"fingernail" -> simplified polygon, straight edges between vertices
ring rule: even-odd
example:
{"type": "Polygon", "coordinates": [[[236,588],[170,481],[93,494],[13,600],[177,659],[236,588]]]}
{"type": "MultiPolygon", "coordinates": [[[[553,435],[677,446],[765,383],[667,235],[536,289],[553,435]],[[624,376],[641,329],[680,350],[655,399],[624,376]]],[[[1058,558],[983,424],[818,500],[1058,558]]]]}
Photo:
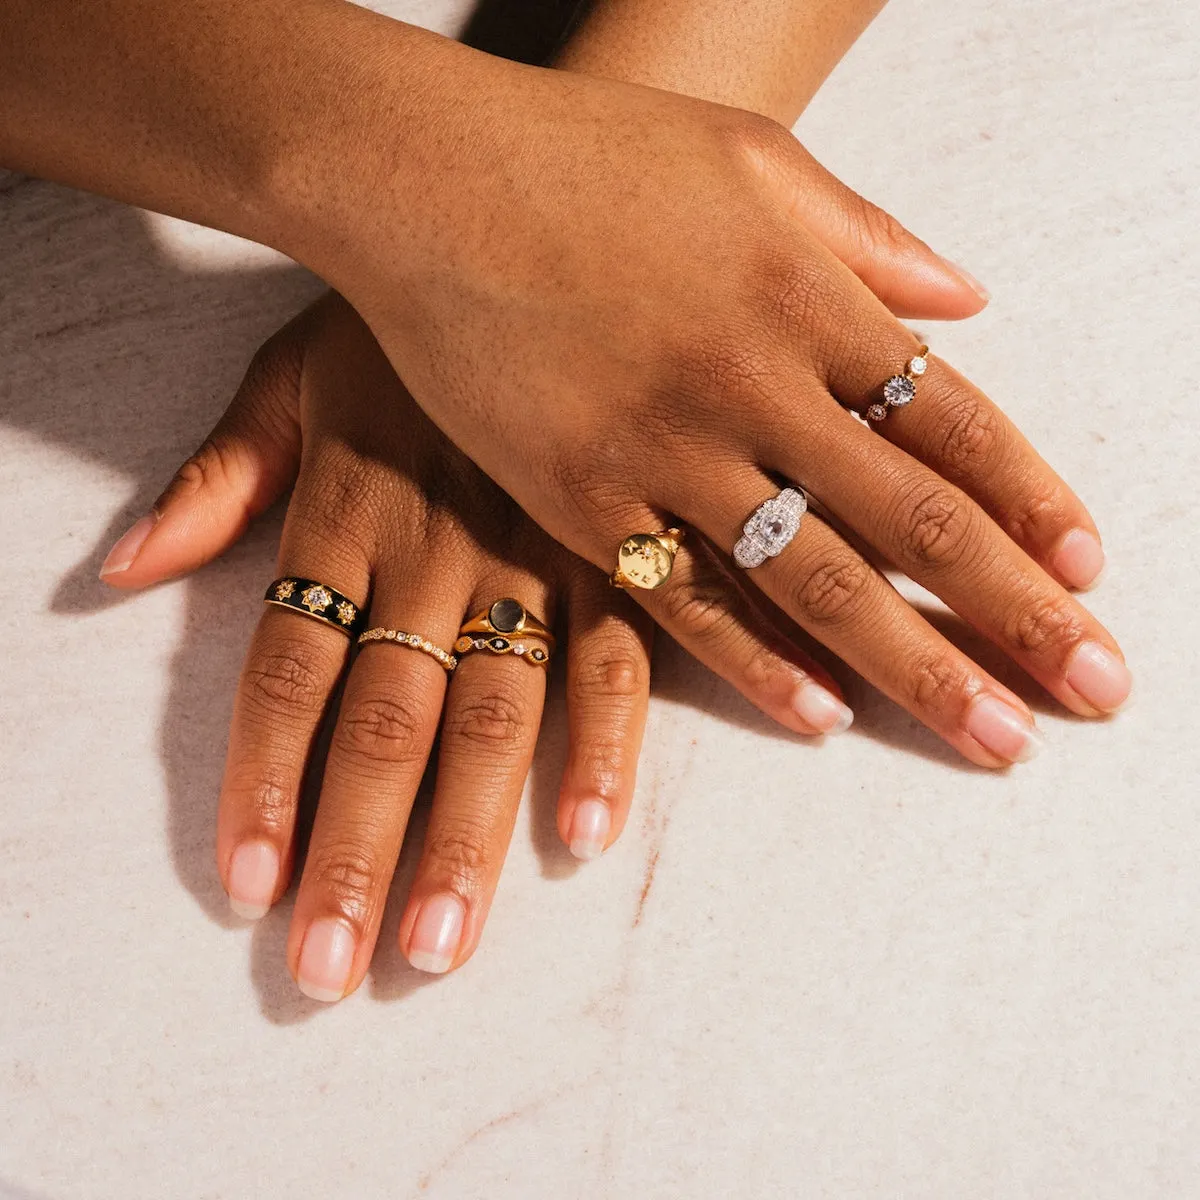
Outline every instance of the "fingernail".
{"type": "Polygon", "coordinates": [[[998,757],[1011,762],[1028,762],[1042,750],[1043,740],[1030,719],[1022,712],[997,697],[985,694],[976,698],[969,709],[966,726],[968,733],[987,750],[998,757]]]}
{"type": "Polygon", "coordinates": [[[965,281],[980,298],[986,302],[990,299],[990,293],[973,275],[960,265],[943,256],[939,256],[943,262],[965,281]]]}
{"type": "Polygon", "coordinates": [[[849,729],[853,721],[853,711],[827,689],[811,680],[806,680],[798,688],[793,698],[793,709],[804,722],[824,734],[838,735],[849,729]]]}
{"type": "Polygon", "coordinates": [[[159,520],[157,514],[151,513],[141,518],[115,543],[103,563],[99,573],[101,578],[126,571],[133,563],[143,544],[159,520]]]}
{"type": "Polygon", "coordinates": [[[457,896],[449,893],[436,893],[426,898],[419,909],[413,928],[407,957],[412,966],[426,972],[440,974],[449,970],[458,949],[465,917],[465,906],[457,896]]]}
{"type": "Polygon", "coordinates": [[[1078,647],[1071,659],[1066,672],[1066,681],[1087,703],[1104,712],[1115,712],[1128,698],[1132,685],[1132,674],[1119,657],[1097,642],[1085,642],[1078,647]]]}
{"type": "Polygon", "coordinates": [[[297,982],[302,993],[312,999],[324,1002],[338,1001],[344,996],[349,980],[355,952],[355,937],[348,925],[338,918],[321,918],[311,923],[305,933],[298,965],[297,982]]]}
{"type": "Polygon", "coordinates": [[[270,843],[257,839],[242,843],[235,851],[230,861],[228,884],[230,906],[237,915],[246,919],[255,920],[265,915],[270,907],[277,887],[280,862],[278,852],[270,843]]]}
{"type": "Polygon", "coordinates": [[[571,821],[569,847],[572,854],[579,859],[588,860],[598,857],[603,851],[611,825],[611,814],[609,806],[599,799],[584,799],[576,805],[571,821]]]}
{"type": "Polygon", "coordinates": [[[1089,588],[1096,583],[1105,565],[1105,555],[1098,538],[1085,529],[1078,528],[1069,531],[1063,538],[1053,557],[1053,566],[1058,575],[1070,587],[1081,590],[1089,588]]]}

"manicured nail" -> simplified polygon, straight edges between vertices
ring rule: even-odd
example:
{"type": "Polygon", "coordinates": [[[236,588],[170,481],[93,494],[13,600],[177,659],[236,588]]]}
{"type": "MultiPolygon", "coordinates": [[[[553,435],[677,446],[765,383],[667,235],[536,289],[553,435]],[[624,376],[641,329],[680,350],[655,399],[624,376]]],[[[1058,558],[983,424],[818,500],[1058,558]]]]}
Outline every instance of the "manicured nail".
{"type": "Polygon", "coordinates": [[[152,513],[141,518],[115,543],[103,563],[99,573],[101,578],[126,571],[134,562],[143,544],[157,523],[159,515],[152,513]]]}
{"type": "Polygon", "coordinates": [[[344,921],[336,918],[321,918],[311,923],[305,934],[298,963],[297,982],[302,993],[312,999],[324,1002],[338,1001],[344,996],[349,980],[356,946],[354,934],[344,921]]]}
{"type": "Polygon", "coordinates": [[[990,294],[983,284],[962,266],[943,256],[939,256],[943,262],[965,281],[980,298],[986,302],[990,299],[990,294]]]}
{"type": "Polygon", "coordinates": [[[269,911],[277,887],[280,864],[278,852],[270,843],[257,839],[242,843],[234,852],[230,861],[228,884],[230,906],[238,916],[252,920],[259,919],[269,911]]]}
{"type": "Polygon", "coordinates": [[[806,680],[798,688],[793,698],[793,709],[804,722],[824,734],[838,735],[849,729],[853,721],[853,711],[827,689],[812,680],[806,680]]]}
{"type": "Polygon", "coordinates": [[[994,755],[1010,762],[1026,762],[1035,757],[1042,749],[1043,741],[1032,722],[1024,713],[995,696],[984,694],[975,699],[969,709],[966,725],[967,731],[977,742],[994,755]]]}
{"type": "Polygon", "coordinates": [[[1066,672],[1066,681],[1087,703],[1104,712],[1115,712],[1128,698],[1132,685],[1132,674],[1119,657],[1097,642],[1085,642],[1078,647],[1071,659],[1066,672]]]}
{"type": "Polygon", "coordinates": [[[457,896],[449,893],[436,893],[426,898],[421,905],[414,923],[407,957],[412,966],[426,972],[440,974],[448,971],[454,959],[461,937],[465,916],[465,906],[457,896]]]}
{"type": "Polygon", "coordinates": [[[1089,588],[1096,583],[1105,565],[1105,555],[1098,538],[1085,529],[1078,528],[1069,531],[1062,539],[1053,557],[1053,566],[1058,575],[1070,587],[1081,590],[1089,588]]]}
{"type": "Polygon", "coordinates": [[[584,799],[576,805],[571,821],[569,847],[572,854],[579,859],[588,860],[598,857],[603,851],[611,825],[611,814],[608,804],[598,799],[584,799]]]}

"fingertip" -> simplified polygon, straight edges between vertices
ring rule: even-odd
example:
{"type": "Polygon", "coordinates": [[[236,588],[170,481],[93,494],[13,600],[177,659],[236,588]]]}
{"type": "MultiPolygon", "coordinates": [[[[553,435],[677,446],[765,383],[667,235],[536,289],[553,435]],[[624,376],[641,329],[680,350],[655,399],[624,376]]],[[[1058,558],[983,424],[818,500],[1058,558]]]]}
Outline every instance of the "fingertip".
{"type": "Polygon", "coordinates": [[[99,571],[100,580],[114,587],[141,586],[129,578],[129,573],[140,555],[147,540],[158,524],[160,516],[155,510],[139,519],[120,537],[110,550],[99,571]]]}
{"type": "Polygon", "coordinates": [[[588,797],[578,801],[573,807],[568,820],[565,841],[572,855],[578,859],[588,861],[600,856],[606,848],[612,827],[612,812],[608,803],[597,797],[588,797]]]}

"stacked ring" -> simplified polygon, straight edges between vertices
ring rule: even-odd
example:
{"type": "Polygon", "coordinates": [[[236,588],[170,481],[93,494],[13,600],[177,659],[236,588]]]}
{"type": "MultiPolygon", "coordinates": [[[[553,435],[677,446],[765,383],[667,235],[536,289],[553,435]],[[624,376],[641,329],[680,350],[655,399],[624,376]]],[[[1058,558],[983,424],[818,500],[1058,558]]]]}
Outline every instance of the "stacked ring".
{"type": "Polygon", "coordinates": [[[548,666],[551,655],[548,647],[521,639],[514,640],[498,635],[490,637],[473,637],[464,634],[458,638],[454,644],[454,651],[461,656],[476,651],[486,650],[494,654],[513,654],[536,666],[548,666]]]}
{"type": "Polygon", "coordinates": [[[866,415],[869,420],[877,422],[885,419],[890,408],[905,407],[915,399],[916,391],[916,379],[924,374],[928,366],[928,345],[921,345],[916,356],[911,359],[903,374],[893,375],[883,384],[883,401],[871,404],[866,411],[866,415]]]}
{"type": "Polygon", "coordinates": [[[460,627],[459,636],[454,645],[454,650],[461,655],[476,651],[486,650],[494,654],[513,654],[535,665],[547,666],[556,640],[545,624],[530,614],[520,602],[509,596],[496,601],[485,610],[471,617],[460,627]]]}
{"type": "Polygon", "coordinates": [[[335,627],[351,636],[361,627],[362,617],[358,605],[337,590],[317,581],[292,577],[285,577],[272,582],[264,596],[265,602],[287,608],[335,627]]]}
{"type": "Polygon", "coordinates": [[[401,645],[406,645],[427,654],[436,660],[449,674],[457,667],[457,658],[419,635],[405,631],[380,627],[375,627],[365,631],[359,635],[357,641],[359,645],[375,641],[389,641],[401,645]]]}

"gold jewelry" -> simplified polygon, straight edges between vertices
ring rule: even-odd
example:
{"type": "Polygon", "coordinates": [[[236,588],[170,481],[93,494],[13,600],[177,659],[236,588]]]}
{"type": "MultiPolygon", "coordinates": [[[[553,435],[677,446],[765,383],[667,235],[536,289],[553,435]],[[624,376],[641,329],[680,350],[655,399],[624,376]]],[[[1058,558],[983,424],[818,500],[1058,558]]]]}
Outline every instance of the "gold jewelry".
{"type": "Polygon", "coordinates": [[[516,635],[531,636],[544,642],[552,649],[556,643],[555,635],[541,622],[531,615],[519,601],[511,598],[503,598],[496,601],[486,610],[470,618],[460,627],[459,635],[482,634],[498,635],[503,639],[516,635]]]}
{"type": "Polygon", "coordinates": [[[494,654],[513,654],[536,666],[548,666],[551,658],[551,649],[539,643],[532,643],[524,638],[513,639],[500,635],[486,637],[463,634],[454,642],[454,650],[461,656],[478,651],[486,650],[494,654]]]}
{"type": "Polygon", "coordinates": [[[871,404],[866,411],[866,415],[869,420],[877,422],[884,420],[890,408],[905,407],[915,399],[916,391],[916,379],[924,374],[928,366],[928,345],[921,345],[916,356],[911,359],[903,374],[890,377],[883,385],[883,401],[871,404]]]}
{"type": "Polygon", "coordinates": [[[337,590],[313,580],[285,577],[272,582],[264,596],[265,602],[287,608],[331,625],[352,636],[363,623],[359,607],[337,590]]]}
{"type": "Polygon", "coordinates": [[[389,641],[401,645],[407,645],[431,656],[449,673],[457,667],[457,658],[419,635],[400,630],[376,627],[367,630],[360,634],[357,640],[359,645],[374,641],[389,641]]]}
{"type": "Polygon", "coordinates": [[[616,587],[652,590],[663,586],[671,576],[675,556],[684,537],[684,532],[677,527],[651,533],[635,533],[626,538],[619,548],[617,566],[610,577],[610,583],[616,587]]]}

